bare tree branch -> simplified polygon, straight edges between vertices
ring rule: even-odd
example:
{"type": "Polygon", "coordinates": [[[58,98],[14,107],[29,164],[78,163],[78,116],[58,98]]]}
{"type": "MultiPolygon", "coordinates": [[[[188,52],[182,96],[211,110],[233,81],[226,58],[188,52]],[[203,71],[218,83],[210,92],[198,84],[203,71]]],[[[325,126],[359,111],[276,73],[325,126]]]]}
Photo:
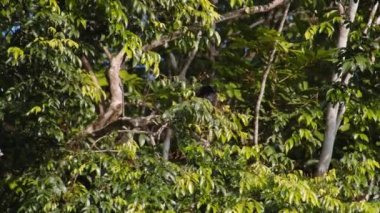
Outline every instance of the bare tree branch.
{"type": "Polygon", "coordinates": [[[265,23],[266,20],[263,18],[262,18],[257,21],[253,23],[248,27],[252,29],[253,28],[254,28],[259,25],[265,23]]]}
{"type": "Polygon", "coordinates": [[[112,55],[108,49],[108,48],[102,45],[101,46],[106,55],[111,62],[112,59],[112,55]]]}
{"type": "Polygon", "coordinates": [[[182,80],[186,80],[186,77],[187,71],[195,57],[198,51],[199,44],[202,34],[202,33],[200,30],[197,36],[197,41],[196,41],[194,49],[191,51],[187,60],[179,75],[179,79],[182,80]]]}
{"type": "MultiPolygon", "coordinates": [[[[254,134],[254,145],[258,145],[259,122],[261,104],[262,100],[263,99],[266,85],[267,78],[271,69],[273,63],[275,58],[276,52],[276,48],[274,48],[271,53],[268,63],[267,67],[264,72],[263,78],[261,84],[260,92],[256,103],[255,110],[255,115],[254,134]]],[[[283,18],[282,19],[279,27],[278,30],[279,33],[282,33],[285,21],[290,7],[290,3],[288,3],[283,14],[283,18]]]]}
{"type": "Polygon", "coordinates": [[[110,67],[108,70],[107,75],[109,79],[109,84],[111,96],[110,104],[104,114],[98,116],[98,119],[87,127],[85,131],[86,134],[90,134],[101,129],[105,127],[112,122],[118,120],[119,116],[122,114],[123,102],[124,95],[122,91],[121,84],[121,80],[119,74],[124,58],[124,50],[121,50],[116,56],[112,57],[110,67]]]}
{"type": "Polygon", "coordinates": [[[261,5],[252,7],[247,7],[239,9],[238,10],[227,13],[221,16],[220,20],[217,21],[217,24],[218,23],[233,19],[238,18],[244,15],[249,15],[258,13],[262,13],[267,12],[281,5],[286,1],[284,0],[273,0],[273,1],[265,5],[261,5]]]}
{"type": "Polygon", "coordinates": [[[159,115],[155,115],[153,114],[148,116],[142,117],[133,118],[131,117],[123,117],[119,118],[120,121],[127,122],[133,126],[136,127],[143,127],[149,124],[154,123],[155,123],[155,120],[153,119],[156,119],[160,117],[159,115]]]}
{"type": "Polygon", "coordinates": [[[370,200],[370,196],[371,196],[373,192],[373,188],[375,184],[374,185],[375,181],[375,177],[372,177],[370,180],[370,182],[368,190],[365,196],[365,200],[368,201],[370,200]]]}
{"type": "Polygon", "coordinates": [[[179,70],[178,65],[178,63],[174,54],[172,53],[174,52],[170,52],[169,55],[171,68],[172,68],[174,72],[177,72],[179,70]]]}
{"type": "Polygon", "coordinates": [[[372,8],[367,25],[363,33],[366,35],[367,34],[369,29],[372,25],[374,19],[379,5],[379,1],[376,1],[372,8]]]}
{"type": "Polygon", "coordinates": [[[155,40],[149,44],[144,45],[143,47],[143,51],[147,51],[158,47],[163,45],[169,42],[177,39],[183,35],[184,34],[183,30],[179,30],[181,31],[176,31],[169,35],[162,36],[160,39],[156,40],[155,40]]]}
{"type": "MultiPolygon", "coordinates": [[[[221,15],[220,19],[215,21],[215,24],[219,23],[238,18],[245,15],[250,15],[254,14],[267,12],[285,3],[287,1],[283,0],[274,0],[269,3],[268,4],[242,8],[231,12],[229,12],[223,15],[221,15]]],[[[169,42],[177,39],[183,35],[184,34],[183,30],[178,30],[169,35],[165,36],[162,36],[160,39],[152,41],[150,44],[147,44],[143,46],[143,50],[145,51],[153,49],[163,45],[169,42]]],[[[189,31],[199,30],[199,27],[189,27],[189,31]]]]}

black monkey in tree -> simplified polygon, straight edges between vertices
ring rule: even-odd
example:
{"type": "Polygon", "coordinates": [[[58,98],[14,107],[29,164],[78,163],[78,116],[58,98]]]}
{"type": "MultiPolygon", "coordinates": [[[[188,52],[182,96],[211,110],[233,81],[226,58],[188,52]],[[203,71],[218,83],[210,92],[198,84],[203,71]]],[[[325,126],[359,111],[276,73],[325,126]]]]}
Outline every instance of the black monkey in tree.
{"type": "Polygon", "coordinates": [[[205,86],[203,86],[197,91],[196,96],[199,97],[207,99],[215,106],[217,103],[217,94],[216,90],[211,86],[207,85],[205,86]]]}

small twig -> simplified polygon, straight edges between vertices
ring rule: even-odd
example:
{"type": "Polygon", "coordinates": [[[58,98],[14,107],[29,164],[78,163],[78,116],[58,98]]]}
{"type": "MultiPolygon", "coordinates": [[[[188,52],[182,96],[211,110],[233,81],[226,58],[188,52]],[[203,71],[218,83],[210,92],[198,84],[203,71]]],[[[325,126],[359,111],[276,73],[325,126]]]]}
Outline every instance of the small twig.
{"type": "Polygon", "coordinates": [[[108,135],[104,135],[104,136],[98,138],[97,140],[93,141],[92,146],[91,144],[91,148],[96,147],[96,144],[104,138],[108,137],[108,135]]]}
{"type": "Polygon", "coordinates": [[[248,27],[252,29],[253,28],[254,28],[259,25],[265,23],[266,20],[263,18],[262,18],[257,21],[253,23],[248,27]]]}

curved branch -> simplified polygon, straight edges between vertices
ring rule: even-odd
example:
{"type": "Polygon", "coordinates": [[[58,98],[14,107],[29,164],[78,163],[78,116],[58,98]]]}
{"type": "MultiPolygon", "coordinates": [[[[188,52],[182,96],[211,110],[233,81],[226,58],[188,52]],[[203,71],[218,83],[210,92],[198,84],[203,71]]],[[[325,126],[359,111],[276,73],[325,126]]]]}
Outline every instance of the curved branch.
{"type": "MultiPolygon", "coordinates": [[[[255,110],[255,115],[254,134],[254,143],[257,147],[258,143],[259,125],[261,103],[264,96],[267,78],[269,74],[276,55],[276,48],[274,48],[271,53],[268,63],[267,67],[264,72],[263,78],[261,84],[260,92],[256,103],[255,110]]],[[[290,3],[288,3],[284,12],[283,15],[278,31],[281,35],[289,10],[290,6],[290,3]]]]}
{"type": "Polygon", "coordinates": [[[200,31],[198,34],[196,43],[194,48],[190,53],[187,61],[181,71],[179,75],[179,79],[182,80],[186,81],[186,77],[187,71],[195,57],[198,51],[200,39],[201,39],[202,32],[200,31]]]}
{"type": "Polygon", "coordinates": [[[119,74],[124,57],[124,50],[121,50],[116,56],[112,57],[110,67],[106,75],[109,77],[109,84],[111,97],[110,104],[104,114],[98,116],[98,119],[87,127],[85,131],[86,134],[91,134],[96,131],[102,129],[112,122],[117,120],[122,113],[123,107],[123,98],[124,98],[121,85],[121,80],[119,74]]]}
{"type": "Polygon", "coordinates": [[[216,22],[217,23],[218,23],[233,19],[238,18],[244,15],[249,15],[258,13],[262,13],[267,12],[285,3],[285,0],[273,0],[273,1],[265,5],[261,5],[257,6],[249,7],[242,8],[235,11],[230,12],[223,15],[222,15],[221,19],[216,22]]]}
{"type": "Polygon", "coordinates": [[[143,50],[146,51],[156,48],[165,44],[169,42],[177,39],[183,35],[183,31],[175,31],[170,35],[166,35],[161,37],[160,39],[156,40],[155,40],[149,44],[147,44],[143,46],[143,50]]]}
{"type": "MultiPolygon", "coordinates": [[[[215,24],[234,19],[238,18],[245,15],[250,15],[258,13],[262,13],[267,12],[285,3],[287,1],[283,0],[274,0],[269,3],[264,5],[260,5],[251,7],[247,7],[243,8],[221,15],[220,19],[215,21],[215,24]]],[[[169,35],[165,36],[163,36],[159,39],[153,41],[149,44],[144,45],[143,48],[144,51],[150,50],[156,48],[165,44],[169,42],[177,39],[180,37],[184,34],[183,30],[178,30],[169,35]]],[[[199,30],[199,27],[190,27],[189,30],[199,30]]]]}
{"type": "Polygon", "coordinates": [[[372,8],[367,25],[363,33],[366,35],[367,34],[370,27],[371,27],[375,16],[378,8],[379,6],[379,1],[376,1],[372,8]]]}

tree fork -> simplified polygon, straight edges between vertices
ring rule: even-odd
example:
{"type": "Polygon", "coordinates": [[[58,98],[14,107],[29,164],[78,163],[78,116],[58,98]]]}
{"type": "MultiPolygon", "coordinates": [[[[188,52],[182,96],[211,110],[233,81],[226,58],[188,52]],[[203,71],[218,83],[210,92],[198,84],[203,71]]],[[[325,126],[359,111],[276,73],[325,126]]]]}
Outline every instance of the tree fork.
{"type": "Polygon", "coordinates": [[[107,54],[110,59],[110,67],[107,72],[107,74],[109,81],[109,85],[111,97],[109,106],[104,113],[98,116],[98,118],[85,129],[85,134],[91,134],[96,131],[101,130],[109,124],[119,119],[123,112],[123,108],[124,96],[122,89],[122,83],[119,74],[124,58],[124,50],[122,50],[115,56],[107,54]]]}

